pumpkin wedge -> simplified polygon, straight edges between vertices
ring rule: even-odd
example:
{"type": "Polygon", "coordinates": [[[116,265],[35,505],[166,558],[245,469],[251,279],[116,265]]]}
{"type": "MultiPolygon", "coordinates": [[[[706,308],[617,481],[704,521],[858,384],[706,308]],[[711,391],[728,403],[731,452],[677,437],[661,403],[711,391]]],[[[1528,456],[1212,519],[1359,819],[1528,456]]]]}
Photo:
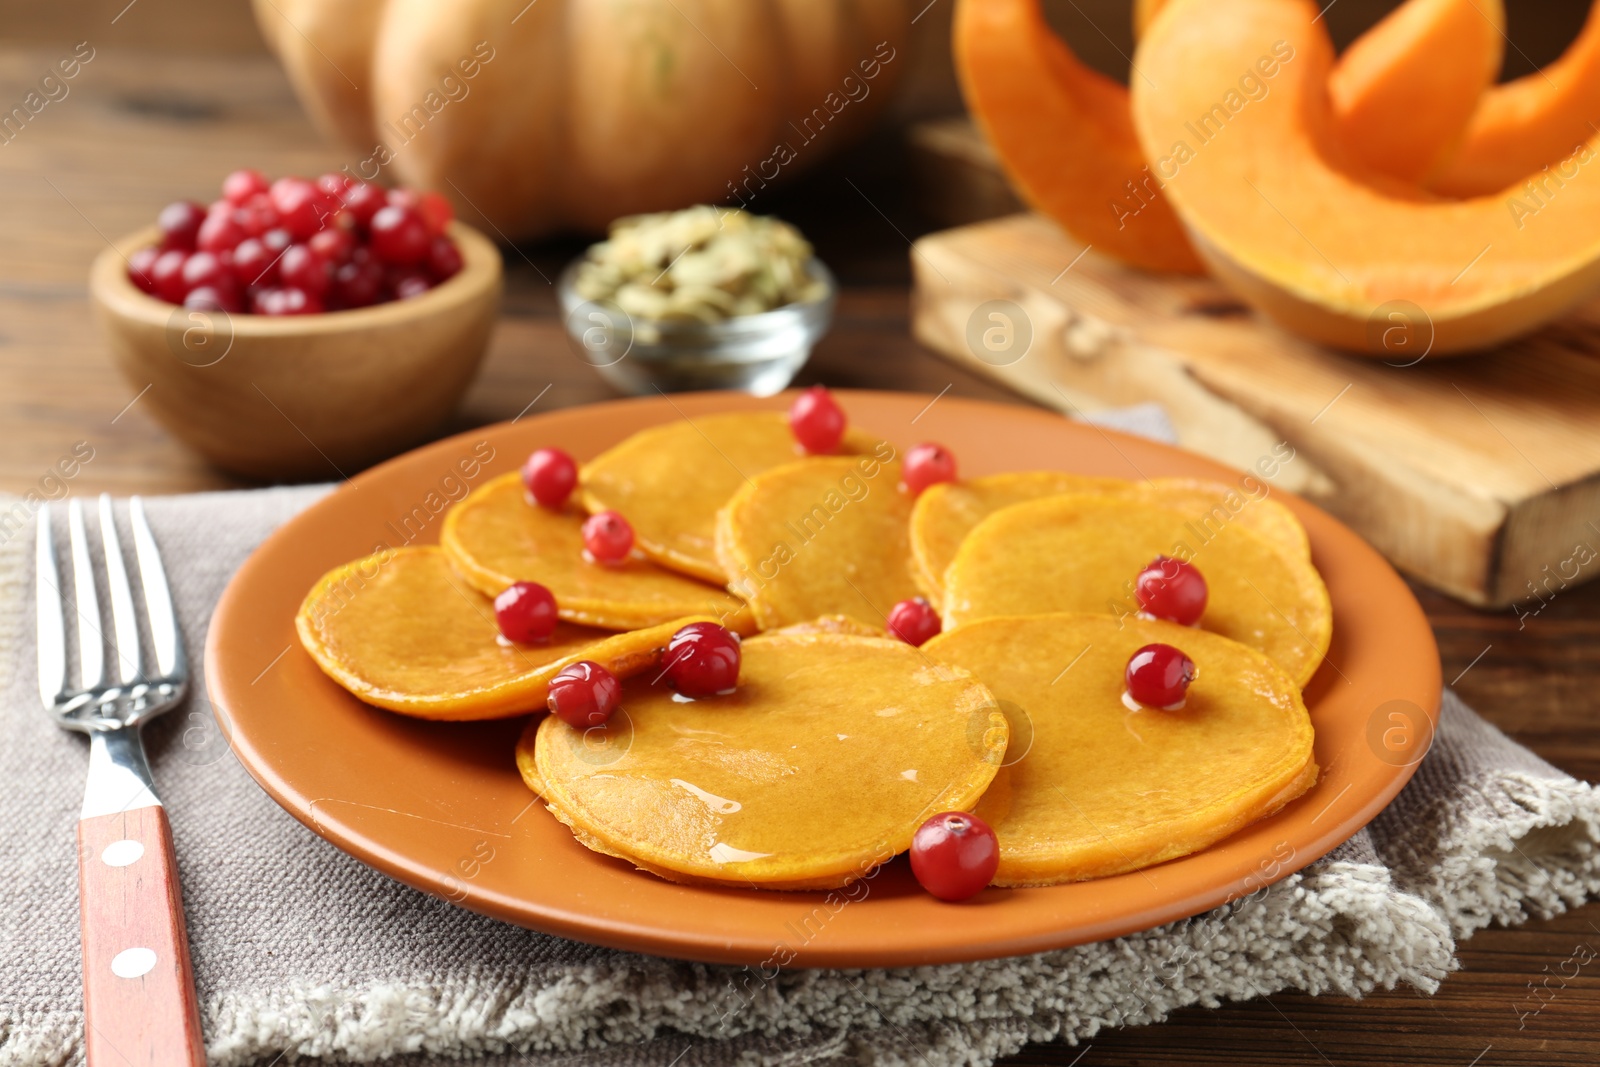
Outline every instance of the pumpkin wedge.
{"type": "MultiPolygon", "coordinates": [[[[1038,0],[961,0],[955,24],[956,63],[966,101],[1022,197],[1078,239],[1125,262],[1159,271],[1199,273],[1201,266],[1161,192],[1161,178],[1152,175],[1129,119],[1127,89],[1084,65],[1044,21],[1038,0]]],[[[1503,55],[1504,10],[1501,0],[1409,0],[1359,38],[1333,68],[1329,80],[1335,142],[1351,168],[1415,183],[1440,166],[1461,143],[1482,94],[1493,84],[1503,55]]],[[[1139,0],[1133,11],[1136,35],[1144,34],[1168,0],[1139,0]]],[[[1270,80],[1257,75],[1244,93],[1270,93],[1270,80]]],[[[1158,84],[1142,74],[1136,60],[1132,80],[1158,84]]]]}
{"type": "Polygon", "coordinates": [[[1533,205],[1500,198],[1434,203],[1398,196],[1362,183],[1327,163],[1333,126],[1325,87],[1334,53],[1315,4],[1301,0],[1173,0],[1141,44],[1135,62],[1165,72],[1158,90],[1136,82],[1132,94],[1135,125],[1168,196],[1215,275],[1244,300],[1297,334],[1337,347],[1381,356],[1393,353],[1385,342],[1391,325],[1402,320],[1419,334],[1415,350],[1443,354],[1485,348],[1532,330],[1594,294],[1600,283],[1600,181],[1580,179],[1579,167],[1595,154],[1592,143],[1544,177],[1546,193],[1533,205]],[[1240,78],[1271,66],[1277,73],[1271,94],[1249,101],[1231,88],[1240,78]]]}
{"type": "MultiPolygon", "coordinates": [[[[1502,0],[1407,0],[1356,39],[1337,60],[1330,76],[1329,87],[1337,139],[1350,165],[1415,184],[1436,170],[1458,149],[1483,95],[1492,88],[1503,60],[1505,16],[1502,0]]],[[[1134,10],[1135,37],[1140,39],[1169,0],[1137,0],[1134,10]]]]}
{"type": "Polygon", "coordinates": [[[1093,248],[1130,264],[1157,271],[1200,273],[1201,265],[1147,166],[1130,120],[1125,86],[1086,67],[1045,22],[1037,0],[961,0],[955,11],[954,45],[956,68],[968,106],[1023,200],[1093,248]]]}
{"type": "Polygon", "coordinates": [[[550,680],[565,667],[580,660],[593,660],[621,678],[658,667],[666,644],[681,625],[707,618],[689,618],[622,634],[561,622],[546,643],[519,645],[500,641],[491,599],[469,586],[438,548],[428,546],[384,552],[335,568],[315,584],[297,615],[296,626],[302,645],[328,676],[365,703],[418,718],[459,721],[509,717],[544,708],[550,680]]]}
{"type": "Polygon", "coordinates": [[[1495,83],[1503,59],[1505,14],[1501,0],[1408,0],[1352,43],[1335,64],[1328,85],[1338,139],[1352,161],[1374,172],[1417,183],[1431,173],[1458,147],[1485,91],[1495,83]]]}
{"type": "Polygon", "coordinates": [[[1428,184],[1432,190],[1448,196],[1471,197],[1502,191],[1523,182],[1538,169],[1560,162],[1593,136],[1592,122],[1600,121],[1600,4],[1594,5],[1578,37],[1557,60],[1536,72],[1490,89],[1482,98],[1469,123],[1458,151],[1448,160],[1428,184]]]}

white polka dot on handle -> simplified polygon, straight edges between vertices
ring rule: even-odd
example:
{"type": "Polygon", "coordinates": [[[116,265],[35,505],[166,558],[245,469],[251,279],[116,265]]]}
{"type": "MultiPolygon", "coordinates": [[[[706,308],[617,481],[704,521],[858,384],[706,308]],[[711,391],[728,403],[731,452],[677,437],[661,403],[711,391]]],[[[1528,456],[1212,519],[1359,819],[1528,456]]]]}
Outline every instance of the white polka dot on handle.
{"type": "Polygon", "coordinates": [[[114,867],[126,867],[136,862],[144,855],[144,847],[140,842],[128,839],[123,839],[110,843],[102,852],[101,859],[106,865],[114,867]]]}
{"type": "Polygon", "coordinates": [[[142,977],[153,969],[157,961],[157,957],[154,951],[144,947],[137,947],[124,950],[114,957],[111,966],[113,973],[120,978],[131,979],[142,977]]]}

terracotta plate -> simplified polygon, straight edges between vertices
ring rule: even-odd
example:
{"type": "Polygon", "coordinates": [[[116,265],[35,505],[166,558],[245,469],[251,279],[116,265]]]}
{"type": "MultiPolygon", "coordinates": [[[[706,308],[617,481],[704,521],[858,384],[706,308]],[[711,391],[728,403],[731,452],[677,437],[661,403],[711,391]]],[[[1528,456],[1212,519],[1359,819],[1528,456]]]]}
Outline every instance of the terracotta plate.
{"type": "MultiPolygon", "coordinates": [[[[321,574],[382,544],[434,543],[449,501],[494,474],[512,470],[537,445],[559,445],[584,460],[643,426],[723,410],[783,408],[787,397],[759,400],[725,393],[605,403],[473,431],[415,451],[359,476],[276,532],[240,569],[217,607],[206,649],[208,685],[238,758],[276,800],[306,825],[359,859],[414,887],[509,922],[611,947],[715,962],[862,967],[916,965],[1020,954],[1112,937],[1192,915],[1262,887],[1323,855],[1370,820],[1403,787],[1432,738],[1442,685],[1436,645],[1421,609],[1392,568],[1354,533],[1312,505],[1275,493],[1302,518],[1332,599],[1336,629],[1327,661],[1304,694],[1317,731],[1316,757],[1325,774],[1315,788],[1281,812],[1202,853],[1128,875],[1047,889],[989,890],[956,912],[918,889],[902,857],[849,895],[703,888],[671,884],[584,848],[535,800],[518,776],[513,753],[522,720],[467,725],[419,721],[364,706],[325,677],[295,640],[294,614],[305,592],[321,574]]],[[[1082,425],[1039,410],[945,398],[927,409],[927,396],[845,391],[839,397],[854,423],[903,447],[928,439],[950,446],[968,475],[1043,467],[1132,478],[1172,475],[1239,484],[1241,474],[1175,449],[1082,425]]]]}

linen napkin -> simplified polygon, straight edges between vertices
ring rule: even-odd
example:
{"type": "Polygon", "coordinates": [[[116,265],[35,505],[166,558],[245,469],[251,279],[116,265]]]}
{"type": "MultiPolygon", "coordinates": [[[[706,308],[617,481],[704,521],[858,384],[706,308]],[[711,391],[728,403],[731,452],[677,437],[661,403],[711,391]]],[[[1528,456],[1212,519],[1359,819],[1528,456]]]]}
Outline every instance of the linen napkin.
{"type": "MultiPolygon", "coordinates": [[[[1103,1027],[1153,1024],[1175,1009],[1290,990],[1355,995],[1404,982],[1429,992],[1454,965],[1453,944],[1484,925],[1553,915],[1600,891],[1600,795],[1512,742],[1447,693],[1437,740],[1412,782],[1385,813],[1332,854],[1272,886],[1198,917],[1108,942],[1019,958],[894,970],[792,970],[753,982],[750,972],[616,952],[504,925],[405,887],[349,858],[276,807],[234,760],[211,717],[199,675],[189,703],[145,728],[151,763],[174,827],[205,1034],[212,1063],[226,1067],[298,1062],[388,1062],[404,1067],[438,1064],[705,1065],[766,1064],[985,1065],[1031,1041],[1088,1039],[1103,1027]]],[[[58,730],[38,706],[34,670],[31,523],[0,525],[0,899],[0,1067],[81,1064],[83,1055],[74,829],[85,769],[85,740],[58,730]]],[[[148,499],[148,514],[167,563],[195,671],[211,611],[228,577],[269,532],[327,490],[315,487],[148,499]]],[[[0,499],[0,516],[32,514],[32,504],[0,499]]]]}

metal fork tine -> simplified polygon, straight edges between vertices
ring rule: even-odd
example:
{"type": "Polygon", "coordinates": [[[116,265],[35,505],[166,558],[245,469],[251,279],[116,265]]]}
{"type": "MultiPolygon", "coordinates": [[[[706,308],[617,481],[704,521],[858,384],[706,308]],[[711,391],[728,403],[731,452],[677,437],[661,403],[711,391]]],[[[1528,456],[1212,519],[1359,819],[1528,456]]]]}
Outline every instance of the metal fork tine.
{"type": "Polygon", "coordinates": [[[48,504],[43,504],[38,514],[36,553],[36,589],[38,652],[38,676],[41,699],[47,707],[53,706],[66,688],[66,635],[59,576],[51,529],[51,512],[48,504]]]}
{"type": "Polygon", "coordinates": [[[102,492],[98,502],[99,518],[106,561],[107,583],[111,604],[114,640],[115,678],[125,686],[140,677],[141,659],[133,596],[124,562],[110,494],[102,492]]]}
{"type": "Polygon", "coordinates": [[[101,685],[104,680],[103,646],[104,640],[94,574],[89,556],[81,501],[75,498],[69,502],[69,534],[75,596],[77,605],[81,687],[87,690],[101,685]]]}
{"type": "Polygon", "coordinates": [[[141,497],[132,495],[129,502],[130,517],[153,648],[160,673],[164,677],[181,681],[186,672],[186,658],[161,557],[146,517],[141,497]]]}

